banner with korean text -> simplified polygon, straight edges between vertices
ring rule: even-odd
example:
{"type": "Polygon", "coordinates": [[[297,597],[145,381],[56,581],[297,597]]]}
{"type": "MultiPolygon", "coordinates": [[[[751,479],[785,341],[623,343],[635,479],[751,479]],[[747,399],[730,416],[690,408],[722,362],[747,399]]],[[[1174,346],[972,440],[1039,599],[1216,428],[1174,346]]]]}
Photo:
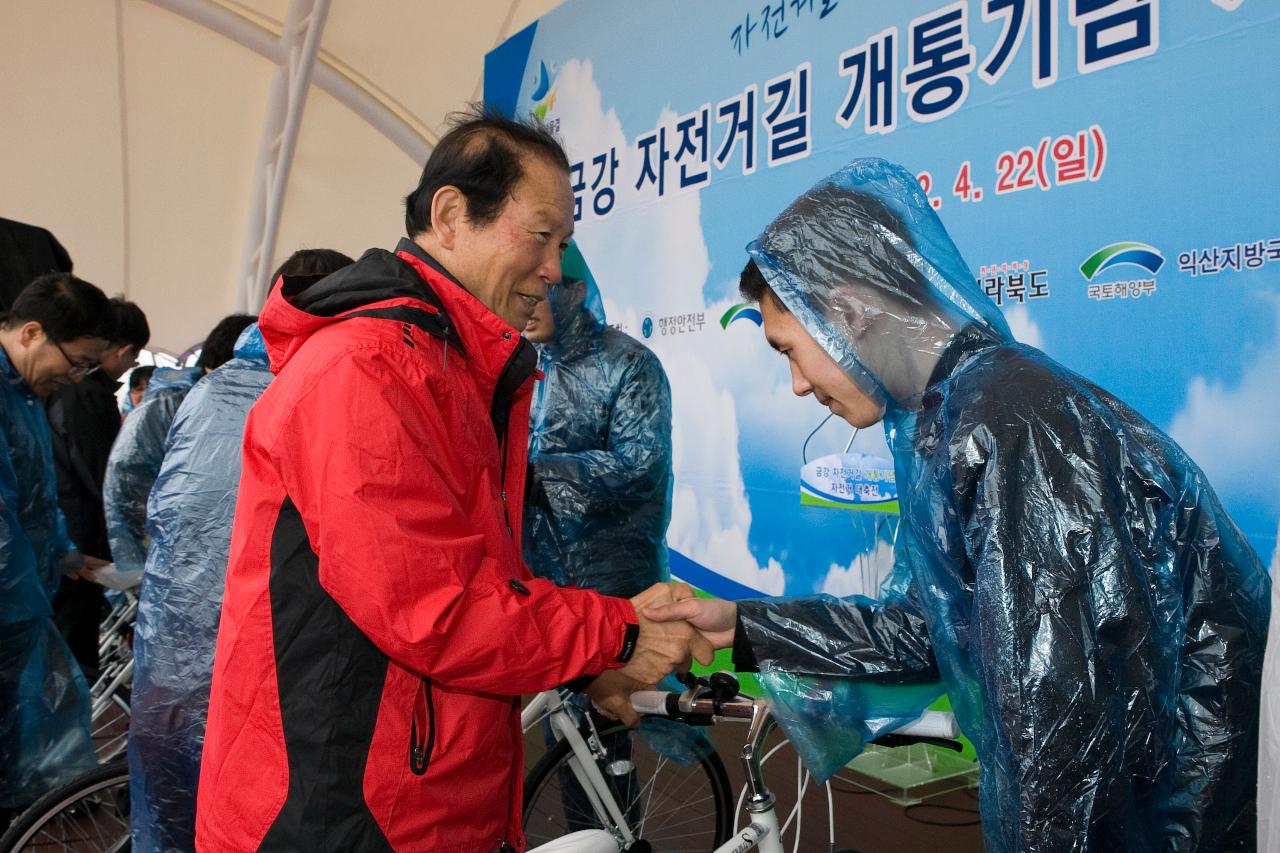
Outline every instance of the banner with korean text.
{"type": "Polygon", "coordinates": [[[698,3],[670,0],[570,0],[487,56],[485,97],[513,115],[538,114],[560,134],[572,159],[578,243],[602,289],[610,322],[649,345],[663,360],[673,387],[676,485],[669,540],[674,573],[720,596],[871,592],[891,560],[896,490],[879,428],[854,435],[810,400],[794,398],[785,362],[770,351],[758,330],[759,314],[736,295],[745,246],[794,196],[856,156],[882,156],[912,169],[990,297],[1002,306],[1016,335],[1116,394],[1175,437],[1201,466],[1265,561],[1271,559],[1280,514],[1280,90],[1280,4],[1266,0],[786,0],[698,3]]]}

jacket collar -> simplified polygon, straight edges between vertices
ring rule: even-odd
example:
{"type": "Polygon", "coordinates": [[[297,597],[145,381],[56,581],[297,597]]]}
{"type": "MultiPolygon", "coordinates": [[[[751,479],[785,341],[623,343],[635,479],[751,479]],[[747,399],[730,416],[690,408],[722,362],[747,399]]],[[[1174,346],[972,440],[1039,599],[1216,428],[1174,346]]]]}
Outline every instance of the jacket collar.
{"type": "Polygon", "coordinates": [[[511,365],[518,369],[518,376],[508,370],[503,385],[513,382],[517,388],[536,370],[536,357],[531,346],[520,334],[475,297],[432,256],[411,240],[401,239],[396,248],[396,255],[414,269],[440,300],[441,306],[456,328],[465,348],[469,367],[486,399],[494,399],[505,368],[519,355],[523,356],[511,365]]]}
{"type": "Polygon", "coordinates": [[[3,347],[0,347],[0,380],[11,387],[18,393],[33,400],[35,395],[11,361],[3,347]]]}

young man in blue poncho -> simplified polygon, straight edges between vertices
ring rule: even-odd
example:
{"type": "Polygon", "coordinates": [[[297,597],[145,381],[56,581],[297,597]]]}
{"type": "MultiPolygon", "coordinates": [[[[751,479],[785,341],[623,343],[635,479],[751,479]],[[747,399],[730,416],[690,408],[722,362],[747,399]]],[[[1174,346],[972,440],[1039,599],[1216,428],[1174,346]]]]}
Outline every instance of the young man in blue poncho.
{"type": "Polygon", "coordinates": [[[1124,403],[1034,349],[1014,341],[998,309],[985,297],[909,172],[880,160],[858,160],[802,195],[751,246],[740,289],[760,304],[767,339],[790,363],[796,395],[811,395],[856,428],[883,421],[895,461],[902,511],[895,570],[880,600],[821,597],[732,603],[691,599],[646,612],[652,618],[688,618],[720,646],[733,646],[739,668],[758,666],[780,717],[808,760],[828,772],[847,760],[889,718],[911,717],[934,697],[926,684],[940,673],[962,727],[974,741],[982,763],[981,806],[987,851],[1253,850],[1259,690],[1269,608],[1268,574],[1197,468],[1175,443],[1124,403]]]}

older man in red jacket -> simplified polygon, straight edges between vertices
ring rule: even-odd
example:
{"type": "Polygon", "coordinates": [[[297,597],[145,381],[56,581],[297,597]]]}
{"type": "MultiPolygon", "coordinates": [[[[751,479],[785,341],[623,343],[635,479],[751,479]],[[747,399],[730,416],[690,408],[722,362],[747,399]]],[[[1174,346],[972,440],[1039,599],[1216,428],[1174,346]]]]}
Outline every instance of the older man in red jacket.
{"type": "Polygon", "coordinates": [[[694,653],[709,659],[709,648],[686,624],[664,625],[637,618],[636,606],[671,597],[674,588],[662,585],[628,602],[531,578],[519,555],[529,410],[536,356],[519,331],[560,273],[560,258],[573,229],[573,204],[564,152],[547,132],[485,111],[463,118],[436,148],[407,204],[407,233],[394,253],[371,249],[354,265],[304,289],[287,278],[277,282],[259,320],[276,378],[249,414],[197,805],[197,847],[203,851],[302,850],[494,851],[521,848],[521,740],[518,695],[617,668],[602,682],[652,682],[694,653]]]}

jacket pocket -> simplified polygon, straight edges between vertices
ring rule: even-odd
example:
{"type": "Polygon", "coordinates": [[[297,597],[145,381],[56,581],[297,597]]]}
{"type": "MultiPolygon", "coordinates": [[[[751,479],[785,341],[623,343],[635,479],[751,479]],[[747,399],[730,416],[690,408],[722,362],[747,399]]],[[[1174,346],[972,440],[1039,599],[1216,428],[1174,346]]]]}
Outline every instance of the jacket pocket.
{"type": "Polygon", "coordinates": [[[434,705],[430,679],[425,677],[420,680],[411,717],[408,757],[409,768],[413,774],[421,776],[427,771],[433,752],[435,737],[435,724],[434,705]]]}

